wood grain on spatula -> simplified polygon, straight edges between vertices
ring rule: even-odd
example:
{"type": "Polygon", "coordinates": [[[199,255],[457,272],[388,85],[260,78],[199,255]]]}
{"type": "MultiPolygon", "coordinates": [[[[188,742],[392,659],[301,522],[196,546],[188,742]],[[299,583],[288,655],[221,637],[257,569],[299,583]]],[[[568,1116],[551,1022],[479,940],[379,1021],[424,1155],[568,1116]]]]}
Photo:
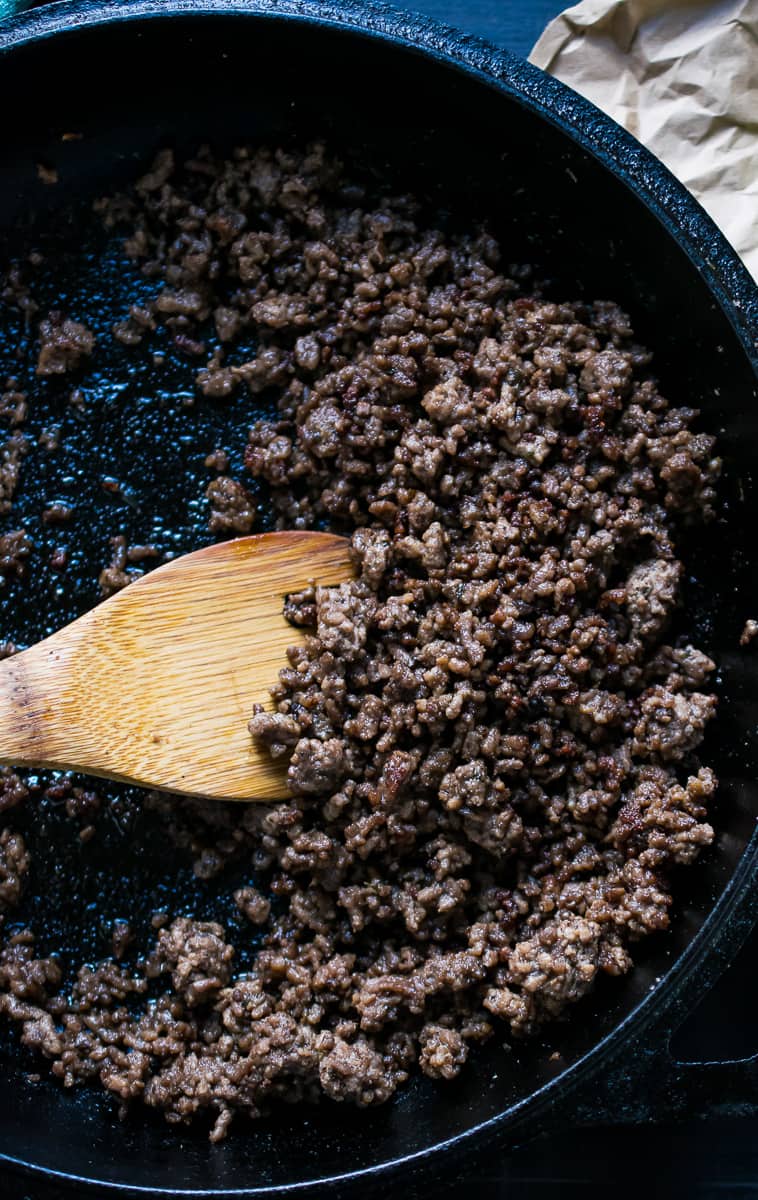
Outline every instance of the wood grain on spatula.
{"type": "Polygon", "coordinates": [[[165,564],[37,645],[0,663],[0,762],[11,765],[69,769],[171,791],[233,800],[276,799],[287,796],[286,763],[273,763],[265,749],[255,745],[246,727],[255,702],[271,707],[269,690],[287,662],[286,650],[304,636],[283,618],[283,597],[310,584],[337,584],[353,577],[346,539],[325,533],[293,531],[252,536],[214,545],[165,564]]]}

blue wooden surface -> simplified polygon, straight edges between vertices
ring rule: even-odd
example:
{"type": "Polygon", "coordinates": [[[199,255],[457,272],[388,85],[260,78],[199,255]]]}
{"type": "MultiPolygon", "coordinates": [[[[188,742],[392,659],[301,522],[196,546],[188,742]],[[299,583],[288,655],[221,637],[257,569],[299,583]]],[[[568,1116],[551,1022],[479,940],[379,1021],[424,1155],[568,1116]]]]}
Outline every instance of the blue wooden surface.
{"type": "Polygon", "coordinates": [[[448,24],[455,25],[526,57],[547,23],[573,0],[566,0],[566,4],[557,0],[415,0],[414,3],[398,5],[436,18],[448,24]]]}

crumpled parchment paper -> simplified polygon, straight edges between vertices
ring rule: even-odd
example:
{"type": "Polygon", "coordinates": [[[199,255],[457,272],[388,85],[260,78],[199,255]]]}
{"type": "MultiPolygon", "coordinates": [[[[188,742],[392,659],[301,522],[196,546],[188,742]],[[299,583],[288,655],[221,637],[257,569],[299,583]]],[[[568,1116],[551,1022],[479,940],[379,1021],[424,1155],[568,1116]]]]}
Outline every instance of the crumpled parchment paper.
{"type": "Polygon", "coordinates": [[[658,156],[703,204],[758,280],[758,0],[583,0],[550,23],[532,51],[530,60],[578,91],[618,121],[658,156]]]}

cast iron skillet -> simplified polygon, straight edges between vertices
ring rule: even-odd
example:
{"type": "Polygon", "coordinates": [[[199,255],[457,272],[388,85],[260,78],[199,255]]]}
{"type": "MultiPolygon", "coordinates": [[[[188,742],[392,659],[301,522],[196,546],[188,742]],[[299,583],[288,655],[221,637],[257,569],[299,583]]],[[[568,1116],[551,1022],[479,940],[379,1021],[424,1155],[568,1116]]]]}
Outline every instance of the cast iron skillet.
{"type": "MultiPolygon", "coordinates": [[[[720,664],[721,713],[704,755],[721,775],[717,847],[680,880],[673,931],[641,948],[635,973],[607,985],[540,1042],[509,1051],[490,1044],[454,1085],[417,1080],[392,1104],[368,1113],[332,1105],[282,1112],[212,1148],[200,1132],[169,1131],[158,1118],[136,1117],[119,1125],[107,1100],[87,1092],[65,1093],[47,1079],[31,1085],[16,1047],[6,1045],[0,1094],[0,1161],[31,1171],[127,1193],[254,1196],[314,1188],[331,1180],[333,1193],[402,1171],[404,1180],[462,1159],[485,1139],[521,1139],[559,1118],[639,1120],[659,1113],[756,1108],[756,1059],[730,1064],[677,1065],[668,1050],[671,1033],[732,956],[753,919],[758,861],[755,731],[758,720],[756,659],[736,644],[745,618],[755,616],[756,568],[750,556],[758,513],[751,475],[758,433],[756,396],[758,293],[729,247],[690,196],[634,140],[564,87],[508,54],[430,22],[374,5],[316,3],[312,0],[126,0],[119,4],[68,2],[15,19],[0,32],[1,226],[79,196],[87,200],[126,181],[162,143],[192,147],[205,138],[223,146],[237,139],[279,141],[322,134],[354,165],[427,196],[459,220],[486,215],[513,262],[532,261],[558,294],[617,298],[631,311],[638,336],[654,349],[663,389],[674,401],[703,408],[703,425],[718,432],[726,464],[722,519],[689,552],[686,622],[720,664]],[[47,191],[36,179],[34,163],[58,167],[61,184],[47,191]],[[60,140],[70,130],[85,134],[81,140],[60,140]]],[[[163,896],[180,909],[217,911],[187,873],[152,861],[145,827],[110,832],[97,860],[79,858],[46,811],[50,848],[37,868],[50,920],[79,961],[97,950],[90,931],[132,893],[145,892],[147,909],[163,896]]],[[[99,414],[90,431],[90,451],[132,477],[167,517],[161,532],[181,550],[199,539],[191,519],[180,519],[175,478],[186,488],[194,469],[190,448],[183,457],[167,405],[134,416],[134,388],[170,395],[171,374],[107,391],[123,366],[116,356],[90,384],[99,414]]],[[[70,610],[94,600],[83,585],[56,601],[52,582],[24,612],[3,601],[3,635],[38,636],[70,610]]],[[[198,419],[209,438],[217,421],[242,444],[251,412],[243,401],[222,419],[200,409],[198,419]]],[[[115,267],[109,277],[75,281],[86,313],[109,288],[130,287],[115,267]]],[[[90,532],[101,556],[111,524],[94,506],[90,532]]],[[[86,488],[86,480],[53,480],[49,486],[86,488]]]]}

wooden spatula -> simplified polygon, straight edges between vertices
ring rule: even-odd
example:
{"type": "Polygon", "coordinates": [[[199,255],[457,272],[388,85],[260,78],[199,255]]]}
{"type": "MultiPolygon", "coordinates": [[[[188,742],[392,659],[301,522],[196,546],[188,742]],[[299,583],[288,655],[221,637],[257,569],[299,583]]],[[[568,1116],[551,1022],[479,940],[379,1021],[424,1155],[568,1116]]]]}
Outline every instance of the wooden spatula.
{"type": "Polygon", "coordinates": [[[66,769],[180,793],[235,800],[276,799],[287,796],[286,765],[275,763],[254,743],[247,728],[254,702],[272,706],[268,691],[287,662],[286,650],[303,636],[283,616],[283,597],[312,583],[330,585],[353,577],[346,539],[325,533],[293,531],[258,535],[214,545],[171,561],[118,593],[44,641],[0,663],[0,763],[66,769]]]}

